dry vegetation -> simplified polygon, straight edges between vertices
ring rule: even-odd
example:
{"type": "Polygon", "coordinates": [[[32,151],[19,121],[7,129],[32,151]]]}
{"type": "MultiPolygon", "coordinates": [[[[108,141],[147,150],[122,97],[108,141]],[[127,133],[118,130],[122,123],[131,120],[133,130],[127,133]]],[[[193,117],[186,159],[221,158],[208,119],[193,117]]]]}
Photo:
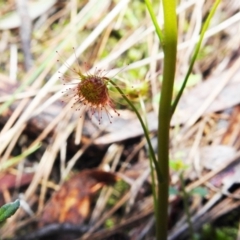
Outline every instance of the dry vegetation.
{"type": "MultiPolygon", "coordinates": [[[[18,1],[19,5],[15,6],[15,0],[0,1],[0,27],[0,131],[0,205],[21,198],[21,208],[0,230],[1,239],[54,239],[50,235],[57,239],[154,239],[154,224],[149,163],[143,133],[136,117],[117,94],[113,93],[113,98],[120,117],[114,116],[112,125],[105,117],[101,124],[82,109],[76,112],[71,109],[72,102],[62,103],[63,87],[61,80],[64,74],[71,75],[70,68],[79,67],[86,71],[86,64],[92,68],[103,69],[108,76],[116,76],[116,83],[134,99],[136,106],[147,116],[154,143],[156,139],[155,133],[157,128],[156,112],[161,88],[162,55],[161,48],[143,1],[116,0],[66,1],[46,1],[28,1],[33,4],[25,7],[25,1],[18,1]],[[24,24],[9,13],[17,10],[24,24]]],[[[223,0],[206,35],[205,41],[186,90],[172,121],[171,138],[171,170],[169,239],[188,239],[188,226],[183,208],[185,202],[192,216],[191,222],[200,239],[234,239],[240,239],[238,224],[240,213],[240,81],[240,11],[240,3],[236,0],[223,0]],[[202,227],[206,223],[212,223],[220,229],[214,232],[210,227],[202,227]],[[217,238],[221,235],[230,238],[217,238]]],[[[213,2],[205,0],[181,0],[178,5],[179,41],[175,94],[179,90],[203,22],[213,2]]],[[[156,11],[161,22],[161,13],[156,6],[156,11]]]]}

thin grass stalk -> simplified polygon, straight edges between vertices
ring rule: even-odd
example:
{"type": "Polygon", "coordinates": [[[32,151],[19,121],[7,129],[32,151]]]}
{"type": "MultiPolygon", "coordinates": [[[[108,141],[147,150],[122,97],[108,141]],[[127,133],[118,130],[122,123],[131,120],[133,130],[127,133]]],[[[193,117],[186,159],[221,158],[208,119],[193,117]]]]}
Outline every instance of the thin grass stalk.
{"type": "Polygon", "coordinates": [[[210,22],[212,18],[215,13],[217,8],[221,1],[222,0],[216,0],[206,20],[204,24],[201,32],[200,37],[196,46],[192,57],[190,63],[188,70],[182,85],[180,90],[177,95],[172,106],[171,115],[171,117],[174,113],[176,109],[178,103],[181,97],[186,86],[188,80],[191,73],[198,54],[205,34],[210,24],[210,22]]]}
{"type": "Polygon", "coordinates": [[[114,86],[124,99],[126,101],[136,114],[139,120],[144,132],[149,149],[149,153],[151,157],[153,162],[156,169],[158,181],[163,181],[162,174],[159,167],[158,162],[156,158],[155,153],[152,146],[150,139],[148,130],[143,121],[140,114],[134,105],[127,97],[123,92],[115,83],[115,82],[109,79],[107,80],[114,86]]]}
{"type": "MultiPolygon", "coordinates": [[[[148,148],[148,152],[150,163],[149,161],[150,168],[150,172],[151,176],[152,184],[151,183],[153,199],[154,209],[157,209],[158,202],[157,199],[157,188],[156,177],[154,164],[152,156],[149,151],[149,149],[148,148]]],[[[149,133],[149,131],[147,119],[146,111],[143,100],[144,99],[140,98],[140,102],[143,112],[144,119],[147,132],[149,133]]],[[[154,155],[155,157],[155,154],[154,155]]]]}
{"type": "Polygon", "coordinates": [[[149,0],[145,0],[145,3],[147,7],[149,13],[155,28],[156,32],[161,43],[163,43],[163,34],[161,30],[159,24],[158,26],[158,22],[153,9],[152,6],[152,5],[149,0]]]}
{"type": "Polygon", "coordinates": [[[156,211],[157,208],[158,210],[158,195],[156,189],[157,186],[155,178],[155,170],[157,174],[157,182],[162,182],[163,180],[162,174],[160,170],[159,165],[157,160],[150,140],[149,133],[148,129],[141,117],[141,116],[138,111],[135,107],[134,105],[127,97],[123,92],[113,81],[109,79],[109,81],[117,90],[122,96],[127,103],[131,106],[133,110],[136,114],[139,120],[145,135],[147,143],[149,148],[148,150],[150,162],[150,166],[152,183],[152,188],[154,207],[155,211],[154,212],[156,218],[157,220],[158,215],[158,211],[156,211]]]}

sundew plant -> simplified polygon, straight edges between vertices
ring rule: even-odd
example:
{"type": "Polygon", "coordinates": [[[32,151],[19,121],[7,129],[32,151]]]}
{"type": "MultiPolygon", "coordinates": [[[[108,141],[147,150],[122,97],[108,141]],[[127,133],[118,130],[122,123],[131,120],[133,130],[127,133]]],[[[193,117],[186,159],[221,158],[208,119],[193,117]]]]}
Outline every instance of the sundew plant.
{"type": "Polygon", "coordinates": [[[106,72],[99,69],[95,69],[94,73],[83,73],[78,65],[79,69],[73,68],[74,69],[68,68],[77,76],[73,79],[65,75],[60,78],[65,86],[67,86],[67,89],[63,91],[64,95],[66,101],[73,100],[72,109],[79,111],[84,108],[90,112],[91,116],[96,115],[99,123],[100,124],[102,120],[103,116],[102,117],[103,111],[106,113],[110,123],[112,123],[112,119],[113,117],[109,111],[111,108],[118,116],[120,115],[115,109],[113,100],[110,97],[109,93],[108,86],[110,79],[106,77],[106,72]]]}
{"type": "MultiPolygon", "coordinates": [[[[140,122],[148,147],[147,149],[151,172],[151,180],[155,219],[156,226],[154,234],[158,240],[167,240],[168,220],[169,163],[169,136],[170,122],[191,73],[206,31],[211,19],[221,0],[208,1],[203,7],[208,7],[202,28],[196,42],[192,42],[186,63],[190,59],[186,73],[185,66],[181,69],[184,76],[183,83],[173,95],[176,68],[177,56],[178,34],[183,33],[190,36],[192,32],[188,30],[188,26],[179,23],[175,8],[178,2],[182,6],[181,1],[171,0],[154,1],[150,0],[138,1],[122,0],[116,1],[93,0],[89,1],[64,1],[64,5],[54,4],[47,18],[46,25],[42,26],[42,21],[32,21],[33,27],[29,40],[33,39],[28,49],[32,51],[34,58],[34,65],[30,71],[24,71],[22,61],[25,57],[23,49],[19,40],[19,31],[6,30],[7,35],[2,34],[2,69],[7,77],[11,71],[16,78],[13,84],[4,80],[7,84],[7,95],[1,96],[0,114],[8,119],[0,134],[0,143],[1,174],[7,172],[13,168],[15,176],[22,176],[21,171],[26,168],[28,173],[30,166],[35,177],[29,182],[24,195],[24,202],[31,203],[32,197],[40,194],[40,198],[34,198],[34,209],[38,217],[48,197],[48,189],[51,185],[51,178],[60,184],[69,174],[76,163],[93,141],[81,142],[83,120],[71,115],[69,108],[79,116],[83,116],[85,109],[93,120],[97,119],[97,124],[103,124],[105,115],[109,124],[113,124],[121,112],[118,103],[114,99],[114,93],[120,97],[120,103],[126,104],[133,110],[140,122]],[[151,137],[143,111],[138,110],[145,107],[144,100],[149,102],[157,96],[161,97],[154,103],[154,109],[157,114],[157,147],[154,151],[151,141],[151,137]],[[56,50],[63,52],[69,45],[74,46],[78,45],[75,52],[68,59],[66,64],[56,64],[57,58],[56,50]],[[116,63],[117,67],[124,68],[129,64],[127,74],[118,74],[111,77],[103,67],[109,69],[116,63]],[[68,154],[69,138],[74,139],[76,152],[68,154]],[[41,147],[40,151],[34,156],[37,166],[37,171],[31,157],[25,165],[25,160],[41,147]],[[78,63],[79,68],[70,68],[80,57],[89,63],[78,63]],[[52,171],[57,159],[61,158],[60,171],[52,171]],[[142,79],[148,74],[157,76],[154,80],[147,82],[142,79]],[[56,100],[60,98],[67,103],[64,107],[56,100]],[[29,123],[37,127],[35,132],[28,128],[29,123]],[[58,86],[59,77],[64,86],[58,86]],[[17,54],[20,53],[19,61],[15,61],[17,54]],[[132,85],[132,80],[141,84],[132,85]],[[18,169],[14,167],[24,161],[18,169]],[[89,57],[87,50],[94,56],[89,57]],[[131,69],[135,74],[130,77],[131,69]],[[70,72],[74,77],[67,76],[70,72]],[[152,98],[147,99],[148,93],[152,98]],[[124,81],[120,84],[120,77],[124,81]],[[11,50],[9,54],[5,49],[11,50]],[[162,63],[158,58],[163,58],[162,63]],[[93,63],[98,63],[97,68],[93,63]]],[[[19,207],[19,200],[2,206],[0,210],[2,223],[14,213],[14,224],[5,224],[7,231],[1,231],[1,237],[6,238],[28,222],[28,211],[16,211],[19,207]]],[[[188,24],[188,12],[190,16],[193,8],[189,7],[182,20],[188,24]]],[[[94,127],[91,140],[95,139],[99,133],[94,127]]],[[[182,1],[187,4],[190,2],[198,6],[196,1],[182,1]]],[[[153,105],[147,103],[146,110],[153,105]]],[[[195,21],[191,21],[191,26],[195,26],[195,21]]]]}
{"type": "Polygon", "coordinates": [[[73,69],[72,71],[76,74],[77,78],[73,79],[66,77],[61,78],[69,88],[64,91],[65,97],[73,102],[72,109],[79,110],[83,107],[89,110],[91,115],[96,115],[100,125],[102,118],[102,111],[106,112],[111,124],[112,122],[112,116],[109,111],[110,108],[118,115],[120,114],[115,110],[114,102],[110,97],[108,84],[111,84],[120,94],[127,103],[135,112],[140,122],[144,132],[148,146],[150,163],[152,174],[152,188],[154,203],[154,210],[156,221],[156,238],[159,240],[167,240],[168,210],[169,173],[169,133],[170,121],[189,78],[203,39],[205,33],[209,25],[210,21],[220,2],[220,0],[215,1],[202,29],[201,33],[190,62],[189,67],[182,85],[175,99],[172,99],[177,55],[177,25],[176,4],[176,0],[163,0],[161,4],[163,9],[163,28],[161,29],[158,23],[153,6],[150,0],[145,0],[146,7],[151,17],[157,35],[162,46],[164,55],[163,68],[163,76],[158,115],[158,151],[156,156],[151,143],[148,129],[133,101],[125,94],[123,89],[118,86],[114,80],[105,76],[104,71],[96,69],[93,73],[85,73],[80,70],[73,69]],[[155,175],[157,180],[155,180],[155,175]]]}

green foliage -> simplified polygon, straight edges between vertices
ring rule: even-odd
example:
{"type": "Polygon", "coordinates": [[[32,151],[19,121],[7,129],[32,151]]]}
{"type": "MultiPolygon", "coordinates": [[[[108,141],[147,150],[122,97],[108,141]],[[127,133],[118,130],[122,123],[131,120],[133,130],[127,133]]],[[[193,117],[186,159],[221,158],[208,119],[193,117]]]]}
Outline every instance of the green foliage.
{"type": "MultiPolygon", "coordinates": [[[[120,197],[129,189],[129,186],[125,181],[121,180],[115,183],[113,188],[113,192],[110,197],[109,197],[107,202],[107,206],[111,208],[111,207],[115,206],[118,202],[120,197]]],[[[115,226],[117,222],[117,218],[114,216],[107,218],[106,221],[104,223],[105,228],[111,228],[115,226]]]]}
{"type": "Polygon", "coordinates": [[[145,81],[140,81],[142,82],[134,83],[132,86],[128,84],[126,87],[126,94],[131,100],[139,102],[139,97],[147,98],[149,90],[149,84],[145,81]]]}
{"type": "Polygon", "coordinates": [[[104,224],[105,228],[111,228],[115,226],[116,221],[112,218],[108,218],[105,222],[104,224]]]}
{"type": "Polygon", "coordinates": [[[182,171],[187,169],[188,168],[188,164],[187,166],[181,159],[178,159],[174,160],[170,160],[169,162],[170,168],[177,172],[182,172],[182,171]]]}
{"type": "Polygon", "coordinates": [[[201,197],[205,197],[208,193],[207,189],[203,187],[198,187],[194,188],[192,191],[191,190],[189,194],[192,195],[200,195],[201,197]]]}
{"type": "Polygon", "coordinates": [[[20,201],[17,199],[16,201],[9,203],[8,203],[4,205],[0,208],[0,222],[2,222],[6,220],[6,219],[10,217],[16,212],[20,205],[20,201]]]}
{"type": "Polygon", "coordinates": [[[179,193],[178,189],[176,187],[170,186],[169,189],[169,195],[178,195],[179,193]]]}
{"type": "Polygon", "coordinates": [[[205,47],[201,49],[197,57],[197,60],[205,60],[207,56],[210,56],[208,55],[213,54],[214,50],[215,51],[213,46],[205,46],[205,47]]]}
{"type": "Polygon", "coordinates": [[[110,198],[108,200],[108,205],[110,206],[114,206],[118,201],[120,196],[122,196],[125,191],[129,189],[129,185],[125,182],[121,180],[119,181],[117,181],[114,186],[114,191],[110,198]]]}
{"type": "MultiPolygon", "coordinates": [[[[190,74],[189,78],[186,85],[186,88],[195,86],[195,85],[199,83],[201,79],[201,75],[199,74],[190,74]]],[[[177,81],[175,85],[174,86],[174,93],[172,94],[176,95],[178,91],[179,92],[181,88],[181,87],[183,84],[183,78],[181,81],[177,81]]]]}
{"type": "Polygon", "coordinates": [[[130,29],[130,27],[137,28],[139,24],[139,19],[144,19],[145,11],[145,6],[144,2],[138,1],[130,1],[131,7],[127,8],[126,12],[126,16],[125,23],[130,29]],[[133,15],[132,9],[134,9],[134,13],[133,15]]]}
{"type": "Polygon", "coordinates": [[[217,240],[233,240],[237,239],[237,234],[238,230],[237,228],[229,227],[216,228],[213,226],[209,224],[205,224],[203,227],[202,232],[200,235],[197,235],[196,239],[203,240],[208,240],[212,239],[217,240]]]}
{"type": "MultiPolygon", "coordinates": [[[[190,74],[190,75],[187,82],[186,87],[186,88],[193,87],[198,84],[201,79],[201,75],[199,74],[190,74]]],[[[178,92],[180,91],[182,86],[184,82],[183,78],[182,80],[178,81],[174,84],[173,95],[172,103],[174,102],[174,98],[176,97],[178,92]]],[[[154,102],[157,103],[159,102],[161,95],[160,91],[159,93],[154,96],[154,102]]],[[[159,76],[159,80],[162,84],[163,77],[162,79],[162,75],[159,76]]]]}

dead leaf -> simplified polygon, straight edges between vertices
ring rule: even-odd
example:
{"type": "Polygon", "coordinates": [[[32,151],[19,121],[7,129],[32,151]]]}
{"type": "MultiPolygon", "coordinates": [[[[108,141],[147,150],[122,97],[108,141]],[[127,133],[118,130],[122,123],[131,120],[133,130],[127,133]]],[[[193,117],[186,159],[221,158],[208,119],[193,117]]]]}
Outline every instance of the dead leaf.
{"type": "Polygon", "coordinates": [[[39,222],[39,227],[49,224],[54,223],[69,223],[78,225],[82,223],[88,217],[90,209],[91,200],[91,196],[103,186],[109,184],[113,184],[118,178],[115,174],[98,170],[85,170],[74,176],[66,182],[61,186],[60,190],[53,194],[50,200],[46,205],[43,212],[42,216],[39,222]]]}
{"type": "Polygon", "coordinates": [[[225,164],[225,162],[234,157],[236,153],[236,151],[233,147],[221,145],[216,145],[214,146],[206,146],[201,148],[200,151],[200,155],[201,163],[206,169],[210,170],[214,170],[218,168],[220,167],[218,166],[225,164]]]}
{"type": "Polygon", "coordinates": [[[232,184],[240,183],[240,163],[238,160],[236,163],[232,164],[223,170],[218,174],[214,177],[210,181],[214,186],[219,187],[222,185],[222,189],[226,191],[232,186],[234,185],[232,184]]]}
{"type": "Polygon", "coordinates": [[[233,146],[238,149],[240,145],[240,123],[239,125],[240,119],[240,106],[235,106],[237,107],[233,108],[230,114],[230,118],[228,126],[226,131],[222,138],[221,142],[224,146],[225,145],[233,146]]]}
{"type": "MultiPolygon", "coordinates": [[[[118,119],[116,118],[113,123],[107,130],[111,132],[98,138],[94,141],[94,144],[110,144],[110,143],[122,141],[127,139],[137,137],[143,135],[143,130],[139,121],[136,117],[129,119],[123,119],[119,117],[118,119]]],[[[147,114],[148,128],[150,132],[152,131],[156,131],[158,122],[156,114],[153,112],[151,112],[147,114]]]]}
{"type": "MultiPolygon", "coordinates": [[[[202,82],[192,89],[184,94],[180,100],[175,113],[172,120],[171,125],[173,126],[179,124],[185,124],[190,117],[195,113],[198,108],[200,108],[205,99],[210,95],[212,91],[219,83],[222,79],[222,75],[217,77],[209,79],[209,80],[202,82]]],[[[240,103],[240,80],[239,76],[240,72],[239,70],[232,79],[228,83],[226,86],[219,94],[204,113],[204,114],[209,113],[220,111],[231,107],[239,103],[240,103]]]]}

